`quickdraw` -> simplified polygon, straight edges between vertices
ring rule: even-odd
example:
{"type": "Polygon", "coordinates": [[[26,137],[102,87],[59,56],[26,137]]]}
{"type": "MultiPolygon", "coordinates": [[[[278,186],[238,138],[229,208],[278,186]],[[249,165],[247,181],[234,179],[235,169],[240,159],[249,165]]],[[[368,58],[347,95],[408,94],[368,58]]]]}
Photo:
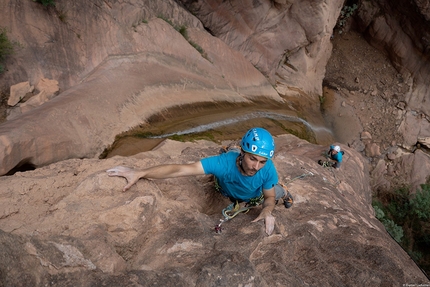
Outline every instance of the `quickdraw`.
{"type": "Polygon", "coordinates": [[[232,219],[241,213],[245,213],[245,214],[251,209],[257,206],[262,203],[264,199],[264,195],[262,193],[260,196],[252,199],[244,207],[240,208],[240,205],[238,201],[234,203],[232,203],[221,211],[224,217],[223,219],[220,219],[220,223],[215,226],[215,232],[217,233],[221,233],[222,229],[221,225],[225,222],[232,219]]]}
{"type": "Polygon", "coordinates": [[[326,167],[332,167],[332,163],[329,161],[325,161],[319,160],[318,162],[321,166],[326,167]]]}

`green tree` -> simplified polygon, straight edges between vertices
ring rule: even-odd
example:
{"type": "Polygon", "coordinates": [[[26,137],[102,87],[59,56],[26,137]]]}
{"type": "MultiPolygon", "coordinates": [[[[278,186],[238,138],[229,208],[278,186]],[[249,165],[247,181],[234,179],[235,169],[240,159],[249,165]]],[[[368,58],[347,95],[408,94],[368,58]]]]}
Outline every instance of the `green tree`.
{"type": "Polygon", "coordinates": [[[422,184],[421,187],[422,189],[417,191],[417,192],[414,197],[410,200],[410,204],[412,213],[417,216],[419,220],[423,220],[424,221],[429,219],[430,217],[430,185],[426,184],[422,184]]]}
{"type": "Polygon", "coordinates": [[[380,208],[381,204],[378,202],[373,202],[373,207],[375,211],[375,216],[384,226],[388,233],[392,236],[395,241],[399,243],[402,241],[403,235],[403,231],[402,227],[397,225],[393,220],[386,218],[384,211],[380,208]]]}
{"type": "Polygon", "coordinates": [[[422,268],[427,272],[430,272],[430,253],[426,252],[430,249],[430,182],[421,185],[421,189],[417,190],[415,194],[410,194],[410,188],[406,187],[400,188],[394,191],[380,194],[378,199],[374,199],[372,205],[375,210],[375,217],[382,222],[389,234],[393,237],[416,262],[422,268]]]}

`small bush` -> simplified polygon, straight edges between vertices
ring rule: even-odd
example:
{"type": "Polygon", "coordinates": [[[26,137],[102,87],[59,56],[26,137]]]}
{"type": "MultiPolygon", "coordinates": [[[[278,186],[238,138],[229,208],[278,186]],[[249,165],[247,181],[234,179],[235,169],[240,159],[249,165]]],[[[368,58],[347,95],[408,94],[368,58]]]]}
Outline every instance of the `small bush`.
{"type": "Polygon", "coordinates": [[[385,218],[385,214],[381,208],[380,208],[378,204],[374,203],[372,203],[373,205],[373,207],[375,211],[375,217],[380,221],[385,218]]]}
{"type": "Polygon", "coordinates": [[[167,22],[187,40],[191,46],[195,48],[206,60],[207,58],[208,60],[207,55],[202,47],[196,43],[190,40],[188,36],[187,27],[184,25],[179,26],[174,24],[174,23],[165,17],[161,15],[160,14],[159,18],[167,22]]]}
{"type": "Polygon", "coordinates": [[[7,57],[8,56],[13,53],[13,45],[10,41],[7,36],[7,33],[5,28],[0,28],[0,73],[4,72],[4,67],[3,63],[7,57]]]}
{"type": "Polygon", "coordinates": [[[183,25],[179,27],[175,27],[175,28],[184,38],[188,40],[188,38],[187,27],[183,25]]]}
{"type": "Polygon", "coordinates": [[[58,17],[61,22],[66,23],[67,21],[67,12],[63,10],[59,10],[58,13],[58,17]]]}
{"type": "Polygon", "coordinates": [[[337,25],[340,31],[338,32],[341,34],[345,26],[348,19],[355,13],[358,8],[358,5],[356,4],[351,5],[353,6],[349,6],[345,5],[342,9],[338,20],[337,25]]]}
{"type": "Polygon", "coordinates": [[[403,235],[403,230],[401,226],[399,226],[393,221],[389,219],[384,219],[381,221],[385,227],[387,231],[393,238],[396,242],[400,243],[402,240],[404,233],[403,235]]]}
{"type": "Polygon", "coordinates": [[[40,3],[44,6],[46,7],[49,6],[55,6],[55,0],[34,0],[35,2],[40,3]]]}

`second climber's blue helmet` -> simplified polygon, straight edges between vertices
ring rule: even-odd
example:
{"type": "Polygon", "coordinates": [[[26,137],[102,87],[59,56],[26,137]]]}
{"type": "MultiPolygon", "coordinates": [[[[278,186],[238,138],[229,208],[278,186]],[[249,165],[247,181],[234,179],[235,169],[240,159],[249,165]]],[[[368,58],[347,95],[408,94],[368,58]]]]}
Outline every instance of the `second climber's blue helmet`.
{"type": "Polygon", "coordinates": [[[262,128],[256,127],[250,129],[243,137],[241,142],[241,146],[244,151],[248,153],[254,154],[260,156],[270,159],[273,157],[275,149],[275,143],[273,138],[271,134],[266,130],[262,128]]]}

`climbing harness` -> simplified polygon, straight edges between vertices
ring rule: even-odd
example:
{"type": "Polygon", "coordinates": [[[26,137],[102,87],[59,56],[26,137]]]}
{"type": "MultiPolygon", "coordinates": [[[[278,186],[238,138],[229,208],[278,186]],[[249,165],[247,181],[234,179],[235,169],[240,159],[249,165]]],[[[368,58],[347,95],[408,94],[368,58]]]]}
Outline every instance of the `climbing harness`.
{"type": "MultiPolygon", "coordinates": [[[[232,219],[242,212],[246,214],[249,210],[258,206],[264,201],[264,196],[262,193],[259,197],[253,198],[243,207],[241,209],[238,201],[232,203],[228,206],[222,210],[222,213],[224,218],[220,219],[220,223],[215,226],[214,230],[218,234],[222,232],[222,224],[232,219]]],[[[279,183],[284,189],[287,193],[283,199],[285,208],[289,208],[293,205],[293,200],[292,196],[288,190],[286,185],[298,179],[302,179],[308,176],[314,175],[312,172],[308,171],[296,177],[295,177],[284,184],[280,182],[279,183]]],[[[219,188],[219,185],[215,177],[215,186],[219,188]]]]}
{"type": "Polygon", "coordinates": [[[245,213],[245,214],[251,209],[261,204],[264,200],[264,196],[262,193],[259,197],[253,198],[247,203],[246,203],[244,207],[240,208],[240,204],[237,200],[229,205],[221,211],[224,217],[225,218],[221,219],[220,218],[220,223],[215,226],[215,232],[217,233],[221,233],[222,229],[221,225],[225,222],[232,219],[241,213],[245,213]]]}
{"type": "MultiPolygon", "coordinates": [[[[253,130],[251,129],[243,138],[240,146],[233,143],[228,146],[224,146],[219,150],[219,154],[225,153],[231,150],[237,149],[239,152],[241,147],[245,152],[249,152],[255,154],[268,158],[272,158],[274,149],[274,145],[273,138],[263,129],[253,130]],[[258,136],[257,132],[261,132],[263,139],[260,144],[265,144],[264,147],[260,147],[258,152],[254,152],[249,149],[250,144],[249,142],[253,132],[253,134],[258,136]]],[[[263,192],[259,197],[253,198],[241,208],[239,202],[236,200],[221,211],[224,218],[220,219],[220,223],[215,226],[215,232],[218,234],[222,232],[222,224],[234,218],[240,213],[247,213],[249,210],[258,206],[264,201],[263,192]]],[[[285,189],[286,193],[283,198],[285,207],[290,208],[293,203],[293,198],[287,189],[286,184],[278,183],[285,189]]],[[[313,174],[312,172],[307,172],[289,181],[287,184],[297,179],[300,179],[313,174]]],[[[222,191],[222,189],[216,177],[214,177],[215,190],[222,191]]]]}
{"type": "Polygon", "coordinates": [[[332,167],[332,163],[330,161],[326,161],[320,160],[319,159],[318,164],[324,167],[332,167]]]}

